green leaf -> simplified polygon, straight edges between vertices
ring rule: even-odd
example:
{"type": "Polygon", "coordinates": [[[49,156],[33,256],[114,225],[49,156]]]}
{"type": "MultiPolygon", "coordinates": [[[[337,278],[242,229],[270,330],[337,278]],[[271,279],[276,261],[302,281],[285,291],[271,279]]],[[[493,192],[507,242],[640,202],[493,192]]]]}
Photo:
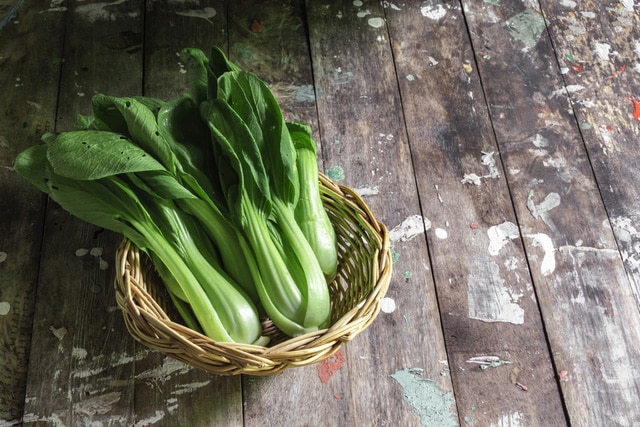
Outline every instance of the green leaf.
{"type": "Polygon", "coordinates": [[[185,63],[187,67],[189,84],[191,96],[198,105],[207,99],[208,89],[208,76],[207,71],[209,60],[203,52],[197,48],[186,48],[181,51],[180,56],[181,60],[185,63]]]}
{"type": "Polygon", "coordinates": [[[93,180],[123,173],[146,171],[161,171],[166,169],[155,159],[122,135],[110,132],[89,130],[62,133],[52,142],[48,145],[47,158],[56,173],[64,177],[82,180],[93,180]]]}
{"type": "Polygon", "coordinates": [[[108,113],[104,118],[98,117],[116,132],[129,136],[134,143],[158,160],[168,171],[175,173],[175,159],[169,144],[162,136],[159,129],[155,113],[148,106],[134,98],[124,98],[103,96],[94,98],[94,107],[99,104],[101,112],[108,113]]]}
{"type": "Polygon", "coordinates": [[[28,180],[40,190],[47,193],[49,189],[47,183],[47,168],[50,168],[47,158],[47,146],[43,144],[30,147],[18,154],[13,164],[14,170],[28,180]]]}
{"type": "MultiPolygon", "coordinates": [[[[253,204],[265,217],[271,211],[271,196],[268,176],[263,163],[260,151],[255,140],[241,117],[225,101],[218,99],[211,102],[211,110],[208,117],[212,134],[235,170],[236,175],[222,179],[229,180],[224,184],[227,189],[227,197],[231,196],[232,201],[239,202],[241,197],[239,192],[245,191],[253,204]],[[231,190],[237,194],[230,194],[231,190]]],[[[236,214],[238,207],[229,207],[236,210],[236,214]]]]}
{"type": "Polygon", "coordinates": [[[168,102],[158,111],[158,126],[161,134],[170,146],[176,158],[176,166],[181,180],[185,185],[196,184],[198,188],[189,188],[193,191],[206,197],[220,199],[223,194],[217,179],[211,179],[215,169],[212,149],[211,138],[207,124],[200,117],[199,108],[189,94],[168,102]],[[188,179],[188,183],[183,182],[188,179]]]}
{"type": "Polygon", "coordinates": [[[242,71],[226,73],[219,80],[219,97],[225,100],[244,122],[251,133],[259,149],[269,176],[273,193],[290,204],[295,204],[299,195],[299,187],[296,164],[296,152],[282,115],[279,105],[268,87],[254,74],[242,71]]]}

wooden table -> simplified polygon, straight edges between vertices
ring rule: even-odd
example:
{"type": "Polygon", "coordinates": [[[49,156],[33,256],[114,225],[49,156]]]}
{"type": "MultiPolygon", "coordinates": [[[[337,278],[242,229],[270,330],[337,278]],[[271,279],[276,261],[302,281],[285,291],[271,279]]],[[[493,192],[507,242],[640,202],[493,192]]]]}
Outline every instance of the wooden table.
{"type": "Polygon", "coordinates": [[[374,1],[127,1],[1,0],[0,13],[0,425],[354,426],[625,426],[640,425],[640,192],[639,188],[640,50],[638,6],[629,0],[599,2],[491,0],[378,2],[374,1]],[[77,113],[88,113],[92,94],[174,97],[186,91],[185,70],[176,53],[187,45],[207,49],[220,45],[235,62],[269,82],[288,118],[311,123],[321,152],[321,169],[338,182],[359,190],[378,218],[391,228],[404,224],[407,230],[393,234],[394,272],[385,309],[371,326],[329,361],[269,377],[211,376],[137,345],[126,331],[113,295],[113,257],[120,237],[73,219],[12,171],[14,155],[39,141],[42,132],[71,130],[77,113]]]}

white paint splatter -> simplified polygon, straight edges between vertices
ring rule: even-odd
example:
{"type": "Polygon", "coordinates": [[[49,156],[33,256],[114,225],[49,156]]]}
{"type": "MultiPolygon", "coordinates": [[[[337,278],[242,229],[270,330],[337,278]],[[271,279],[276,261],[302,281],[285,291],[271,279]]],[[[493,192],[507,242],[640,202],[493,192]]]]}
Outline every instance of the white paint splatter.
{"type": "Polygon", "coordinates": [[[466,184],[481,185],[481,179],[496,179],[500,177],[500,173],[496,161],[493,156],[494,156],[495,152],[481,152],[481,164],[488,168],[488,173],[481,176],[475,173],[467,173],[463,175],[463,179],[461,181],[462,184],[466,184]]]}
{"type": "Polygon", "coordinates": [[[577,7],[577,3],[575,1],[571,0],[561,0],[560,3],[562,6],[573,9],[577,7]]]}
{"type": "Polygon", "coordinates": [[[378,195],[379,193],[379,187],[377,186],[364,186],[366,187],[361,187],[353,190],[356,192],[356,193],[363,197],[368,196],[378,195]]]}
{"type": "Polygon", "coordinates": [[[474,173],[469,173],[471,174],[464,174],[463,178],[461,181],[462,184],[472,184],[478,186],[482,185],[481,184],[481,177],[474,173]]]}
{"type": "Polygon", "coordinates": [[[403,10],[395,4],[387,1],[383,1],[382,3],[384,8],[390,8],[393,10],[394,10],[398,11],[403,10]]]}
{"type": "Polygon", "coordinates": [[[489,170],[489,175],[484,177],[487,177],[495,179],[501,177],[495,160],[493,157],[495,153],[493,152],[482,152],[481,163],[486,166],[489,170]]]}
{"type": "Polygon", "coordinates": [[[152,383],[162,382],[163,383],[172,377],[174,373],[183,374],[191,370],[191,367],[177,360],[166,357],[163,362],[163,364],[151,369],[142,372],[136,375],[135,378],[141,380],[152,383]]]}
{"type": "Polygon", "coordinates": [[[634,0],[620,0],[621,5],[622,4],[626,11],[630,12],[634,12],[634,0]]]}
{"type": "Polygon", "coordinates": [[[561,197],[558,193],[552,192],[548,194],[543,201],[536,205],[533,199],[534,193],[532,189],[529,193],[527,200],[526,205],[531,214],[536,219],[541,219],[554,233],[558,232],[557,228],[554,223],[549,214],[549,212],[557,207],[561,205],[561,197]]]}
{"type": "Polygon", "coordinates": [[[437,4],[433,5],[428,5],[420,7],[421,14],[426,17],[433,20],[439,20],[445,16],[447,12],[442,4],[437,4]]]}
{"type": "Polygon", "coordinates": [[[217,12],[214,7],[206,7],[202,9],[189,10],[185,11],[176,12],[177,15],[188,17],[198,18],[203,19],[213,24],[212,18],[216,16],[217,12]]]}
{"type": "Polygon", "coordinates": [[[576,93],[577,92],[585,89],[585,87],[581,85],[575,84],[577,85],[568,85],[562,88],[556,90],[551,93],[550,98],[551,98],[559,96],[565,96],[568,94],[576,93]]]}
{"type": "Polygon", "coordinates": [[[388,314],[394,312],[396,309],[396,304],[395,302],[392,298],[386,297],[381,300],[381,311],[388,314]]]}
{"type": "Polygon", "coordinates": [[[623,242],[628,243],[632,242],[633,239],[640,237],[637,230],[632,223],[631,219],[626,217],[617,217],[611,219],[612,228],[615,233],[617,238],[623,242]]]}
{"type": "Polygon", "coordinates": [[[368,18],[368,25],[374,28],[379,28],[385,25],[385,20],[382,18],[378,17],[368,18]]]}
{"type": "Polygon", "coordinates": [[[532,141],[533,145],[539,148],[543,148],[546,147],[550,145],[550,141],[545,137],[539,134],[536,134],[532,139],[532,141]]]}
{"type": "Polygon", "coordinates": [[[365,10],[357,12],[356,16],[359,18],[363,18],[371,14],[371,11],[369,10],[365,10]]]}
{"type": "Polygon", "coordinates": [[[509,242],[519,237],[519,230],[516,224],[509,221],[504,221],[506,222],[490,227],[487,232],[489,239],[488,253],[493,256],[498,255],[501,249],[509,242]]]}
{"type": "Polygon", "coordinates": [[[519,261],[516,257],[511,257],[506,260],[505,260],[504,264],[505,268],[509,271],[513,271],[517,270],[519,261]]]}
{"type": "Polygon", "coordinates": [[[400,224],[394,227],[389,233],[390,240],[393,242],[398,241],[407,241],[412,239],[418,235],[423,233],[431,228],[431,221],[425,217],[418,215],[413,215],[408,217],[400,224]]]}
{"type": "Polygon", "coordinates": [[[0,263],[2,263],[7,260],[8,254],[6,252],[2,251],[0,251],[0,263]]]}
{"type": "Polygon", "coordinates": [[[525,416],[519,412],[510,412],[499,415],[499,419],[490,421],[490,427],[503,427],[507,426],[512,427],[525,427],[530,425],[525,416]]]}
{"type": "Polygon", "coordinates": [[[82,257],[89,253],[89,249],[85,248],[81,248],[76,250],[76,256],[78,257],[82,257]]]}
{"type": "Polygon", "coordinates": [[[435,234],[437,238],[442,239],[446,239],[448,236],[448,232],[444,229],[440,228],[436,228],[435,230],[435,234]]]}
{"type": "Polygon", "coordinates": [[[208,385],[212,381],[208,380],[207,381],[195,382],[184,384],[180,384],[175,387],[171,394],[176,395],[189,394],[199,389],[208,385]]]}
{"type": "Polygon", "coordinates": [[[363,6],[363,2],[360,0],[354,0],[353,3],[354,6],[359,7],[363,6]]]}
{"type": "Polygon", "coordinates": [[[406,77],[407,80],[409,81],[413,81],[415,80],[415,76],[411,75],[413,74],[408,74],[406,77]]]}
{"type": "Polygon", "coordinates": [[[101,257],[99,259],[99,269],[103,271],[107,270],[109,267],[109,263],[106,261],[101,257]]]}
{"type": "MultiPolygon", "coordinates": [[[[104,21],[115,21],[119,16],[117,13],[109,11],[109,8],[126,2],[128,0],[117,0],[110,2],[100,2],[84,4],[77,7],[75,11],[83,18],[88,20],[89,22],[104,21]]],[[[129,15],[132,17],[138,14],[135,12],[131,12],[135,15],[129,15]]]]}
{"type": "Polygon", "coordinates": [[[608,61],[610,60],[609,56],[611,53],[611,46],[607,43],[605,43],[595,42],[594,47],[594,52],[597,57],[601,60],[604,61],[608,61]]]}
{"type": "Polygon", "coordinates": [[[72,350],[72,357],[81,360],[85,359],[87,357],[88,353],[86,349],[78,347],[74,347],[72,350]]]}
{"type": "Polygon", "coordinates": [[[500,274],[500,268],[497,263],[485,255],[481,255],[471,260],[469,267],[467,286],[468,318],[489,322],[503,322],[515,324],[524,324],[524,310],[517,304],[524,294],[516,292],[506,285],[500,274]]]}
{"type": "Polygon", "coordinates": [[[555,257],[555,250],[552,239],[547,235],[543,233],[532,234],[526,236],[532,240],[532,246],[542,248],[544,254],[542,262],[540,264],[540,271],[543,276],[547,276],[551,274],[555,271],[556,264],[555,257]]]}
{"type": "Polygon", "coordinates": [[[66,335],[68,331],[67,331],[65,327],[57,328],[56,328],[50,325],[49,330],[52,334],[55,337],[59,340],[62,340],[66,335]]]}
{"type": "Polygon", "coordinates": [[[135,423],[135,427],[140,427],[149,426],[154,424],[162,420],[165,416],[165,415],[164,411],[158,410],[156,410],[154,414],[154,415],[151,416],[143,419],[141,419],[135,423]]]}
{"type": "Polygon", "coordinates": [[[101,247],[95,247],[90,250],[89,254],[95,257],[99,257],[102,256],[103,252],[103,248],[101,247]]]}
{"type": "Polygon", "coordinates": [[[7,315],[10,311],[11,307],[10,303],[6,301],[2,301],[1,303],[0,301],[0,315],[7,315]]]}
{"type": "Polygon", "coordinates": [[[63,6],[64,2],[64,0],[51,0],[49,4],[49,8],[44,10],[40,11],[40,13],[49,12],[62,12],[67,10],[67,7],[63,6]]]}
{"type": "Polygon", "coordinates": [[[536,219],[543,219],[544,221],[543,215],[555,208],[561,205],[561,198],[559,194],[554,192],[549,193],[541,203],[537,204],[533,201],[533,190],[529,194],[526,205],[532,215],[536,219]]]}
{"type": "Polygon", "coordinates": [[[77,417],[76,421],[81,425],[95,425],[90,422],[92,417],[98,414],[101,415],[108,414],[112,409],[113,405],[119,401],[121,397],[121,392],[112,392],[101,395],[94,396],[73,404],[73,414],[77,417]]]}

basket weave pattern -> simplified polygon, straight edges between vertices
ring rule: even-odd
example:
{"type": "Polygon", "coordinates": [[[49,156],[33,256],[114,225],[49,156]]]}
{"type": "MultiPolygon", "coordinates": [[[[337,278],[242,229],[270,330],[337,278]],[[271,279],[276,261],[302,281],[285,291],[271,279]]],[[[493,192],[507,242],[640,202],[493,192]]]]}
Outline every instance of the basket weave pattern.
{"type": "Polygon", "coordinates": [[[266,319],[264,334],[271,336],[271,344],[267,347],[234,343],[217,342],[179,323],[180,319],[170,301],[163,286],[146,256],[141,254],[131,242],[125,239],[117,252],[115,288],[117,305],[122,309],[128,331],[138,341],[148,347],[210,373],[225,375],[245,374],[256,375],[271,375],[292,367],[317,363],[333,355],[344,344],[368,327],[380,311],[381,301],[388,288],[391,275],[391,256],[386,226],[376,220],[360,196],[349,188],[335,183],[320,173],[320,187],[324,205],[336,232],[339,249],[338,275],[329,286],[332,318],[330,328],[293,338],[285,337],[266,319]]]}

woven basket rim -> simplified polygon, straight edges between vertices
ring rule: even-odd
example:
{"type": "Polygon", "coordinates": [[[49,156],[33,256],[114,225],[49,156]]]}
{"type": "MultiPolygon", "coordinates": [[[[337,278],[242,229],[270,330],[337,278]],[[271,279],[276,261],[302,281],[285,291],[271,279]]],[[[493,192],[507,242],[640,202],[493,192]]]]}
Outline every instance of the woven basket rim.
{"type": "Polygon", "coordinates": [[[242,374],[261,375],[274,374],[288,368],[316,363],[334,355],[343,344],[350,341],[372,323],[380,311],[381,301],[389,287],[392,265],[389,236],[386,226],[377,220],[359,194],[349,187],[335,183],[320,172],[319,177],[321,189],[326,200],[330,200],[332,208],[338,207],[348,212],[375,242],[369,244],[377,247],[372,257],[375,280],[375,284],[369,293],[339,317],[333,320],[328,328],[285,340],[266,347],[257,345],[223,342],[218,342],[171,319],[160,304],[152,297],[147,288],[143,259],[139,251],[132,242],[124,238],[116,254],[116,276],[114,284],[117,304],[123,313],[127,329],[134,339],[146,346],[198,368],[215,374],[228,375],[242,374]]]}

